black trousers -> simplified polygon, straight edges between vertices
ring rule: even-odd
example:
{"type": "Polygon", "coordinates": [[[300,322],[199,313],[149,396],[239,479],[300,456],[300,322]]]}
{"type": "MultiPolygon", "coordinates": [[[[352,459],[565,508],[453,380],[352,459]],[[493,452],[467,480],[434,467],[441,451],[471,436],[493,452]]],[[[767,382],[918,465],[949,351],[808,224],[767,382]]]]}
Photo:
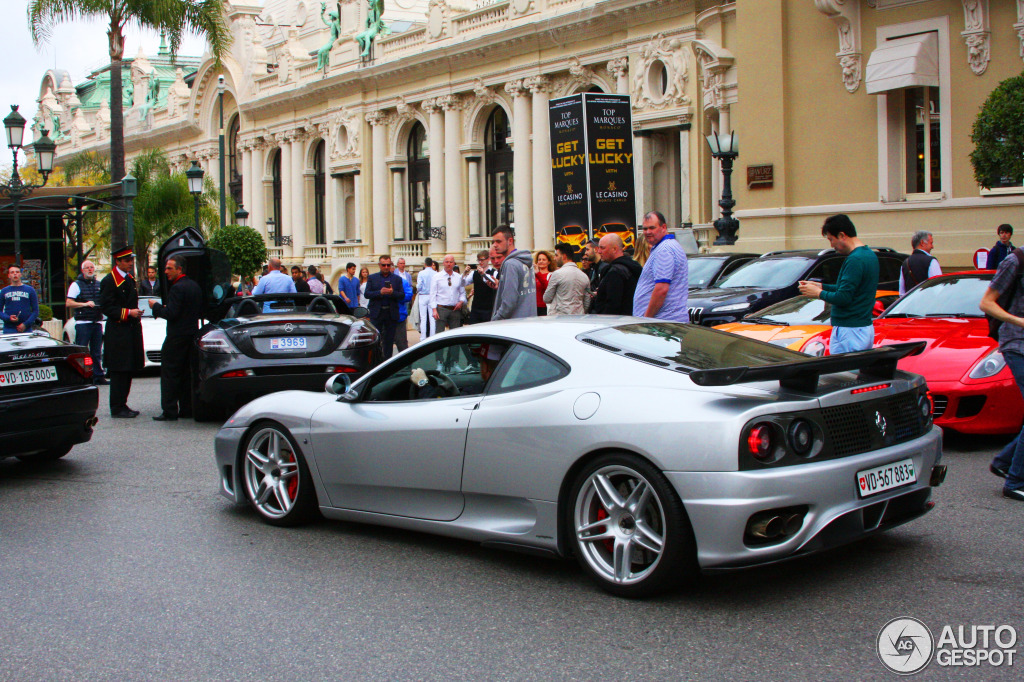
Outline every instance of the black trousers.
{"type": "Polygon", "coordinates": [[[397,321],[392,319],[390,315],[390,311],[386,311],[377,317],[371,320],[381,335],[383,346],[383,359],[389,359],[392,355],[395,335],[396,331],[397,321]]]}
{"type": "Polygon", "coordinates": [[[191,387],[190,354],[193,341],[193,336],[174,336],[165,338],[161,352],[160,384],[161,388],[161,407],[164,415],[171,416],[191,413],[191,387]]]}
{"type": "Polygon", "coordinates": [[[111,415],[116,414],[127,408],[127,401],[131,388],[133,376],[133,372],[129,371],[108,371],[107,374],[110,384],[109,401],[111,415]]]}

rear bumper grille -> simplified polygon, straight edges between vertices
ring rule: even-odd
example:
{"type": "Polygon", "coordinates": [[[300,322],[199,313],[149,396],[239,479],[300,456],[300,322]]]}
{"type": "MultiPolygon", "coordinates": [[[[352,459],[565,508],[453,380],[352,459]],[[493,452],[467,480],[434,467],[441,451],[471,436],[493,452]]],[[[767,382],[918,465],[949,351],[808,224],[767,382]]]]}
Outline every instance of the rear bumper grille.
{"type": "Polygon", "coordinates": [[[924,433],[924,426],[918,413],[916,393],[906,392],[873,400],[822,409],[822,413],[835,454],[841,457],[878,449],[907,441],[920,436],[924,433]]]}

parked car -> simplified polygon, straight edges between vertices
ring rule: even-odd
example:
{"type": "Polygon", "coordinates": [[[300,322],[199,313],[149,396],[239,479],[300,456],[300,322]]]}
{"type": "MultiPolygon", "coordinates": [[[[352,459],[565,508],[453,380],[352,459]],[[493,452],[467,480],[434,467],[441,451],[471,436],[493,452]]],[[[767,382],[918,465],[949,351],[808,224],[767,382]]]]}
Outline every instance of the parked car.
{"type": "MultiPolygon", "coordinates": [[[[802,280],[816,280],[826,284],[835,283],[845,257],[832,249],[820,251],[782,251],[770,252],[740,267],[717,283],[714,288],[690,293],[688,302],[691,322],[709,326],[733,322],[773,304],[798,295],[798,282],[802,280]]],[[[898,290],[899,270],[907,256],[888,248],[873,248],[879,259],[879,289],[898,290]]]]}
{"type": "MultiPolygon", "coordinates": [[[[830,319],[831,305],[820,299],[801,295],[770,306],[739,321],[718,326],[714,328],[818,356],[826,355],[832,327],[830,319]]],[[[873,315],[879,315],[900,296],[898,291],[877,290],[873,315]]]]}
{"type": "Polygon", "coordinates": [[[759,258],[759,254],[747,253],[730,253],[728,254],[696,254],[688,256],[688,287],[691,292],[696,289],[708,289],[714,287],[721,279],[746,263],[759,258]]]}
{"type": "Polygon", "coordinates": [[[0,450],[0,458],[15,457],[24,460],[56,460],[68,454],[75,444],[90,441],[97,420],[98,390],[92,383],[92,361],[85,348],[54,339],[44,332],[0,335],[0,434],[4,442],[0,450]]]}
{"type": "Polygon", "coordinates": [[[325,379],[340,372],[359,378],[381,360],[383,351],[379,333],[367,319],[362,319],[366,309],[356,309],[354,316],[339,296],[308,294],[276,294],[231,299],[223,317],[204,326],[197,336],[192,365],[193,415],[197,422],[216,419],[248,400],[277,391],[293,389],[322,391],[325,379]]]}
{"type": "MultiPolygon", "coordinates": [[[[139,296],[139,306],[142,313],[141,324],[143,332],[143,340],[145,363],[146,368],[159,368],[162,345],[166,334],[166,320],[155,318],[147,302],[152,299],[159,301],[161,297],[147,296],[139,296]]],[[[76,343],[76,324],[73,317],[65,323],[63,330],[63,339],[69,343],[76,343]]]]}
{"type": "Polygon", "coordinates": [[[924,351],[919,355],[902,359],[899,364],[901,370],[921,374],[926,379],[933,402],[936,424],[962,433],[1007,434],[1019,432],[1024,420],[1024,402],[1019,389],[994,340],[989,337],[987,321],[977,306],[993,277],[993,271],[974,271],[938,276],[922,282],[894,304],[875,321],[876,347],[911,341],[926,343],[924,351]]]}
{"type": "Polygon", "coordinates": [[[575,557],[600,586],[617,595],[640,596],[691,583],[699,571],[764,564],[813,553],[894,527],[928,512],[932,487],[942,482],[941,430],[934,428],[923,378],[895,370],[896,359],[920,347],[914,344],[820,359],[705,327],[624,317],[562,316],[496,322],[453,330],[419,343],[352,384],[344,374],[329,379],[327,392],[284,392],[261,397],[237,411],[215,436],[216,464],[221,493],[237,504],[249,504],[266,523],[294,526],[317,515],[417,530],[537,553],[575,557]]]}

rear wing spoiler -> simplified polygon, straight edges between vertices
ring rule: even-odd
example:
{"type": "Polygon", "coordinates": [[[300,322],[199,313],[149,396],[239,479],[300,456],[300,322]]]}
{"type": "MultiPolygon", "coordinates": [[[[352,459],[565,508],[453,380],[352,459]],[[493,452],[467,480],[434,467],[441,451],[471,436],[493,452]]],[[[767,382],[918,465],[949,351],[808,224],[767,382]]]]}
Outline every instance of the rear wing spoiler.
{"type": "Polygon", "coordinates": [[[751,367],[747,366],[731,367],[691,371],[689,377],[699,386],[723,386],[741,383],[778,380],[783,388],[811,394],[816,390],[819,376],[841,372],[859,370],[862,375],[884,380],[894,378],[898,360],[906,357],[919,354],[927,345],[924,341],[895,344],[869,350],[824,357],[811,357],[800,361],[751,367]]]}

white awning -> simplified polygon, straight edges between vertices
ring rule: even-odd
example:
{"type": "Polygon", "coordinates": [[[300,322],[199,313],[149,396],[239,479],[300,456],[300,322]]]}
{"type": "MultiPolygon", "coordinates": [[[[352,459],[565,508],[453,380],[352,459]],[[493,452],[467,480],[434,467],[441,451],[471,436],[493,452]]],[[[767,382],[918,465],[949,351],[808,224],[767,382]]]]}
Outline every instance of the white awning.
{"type": "Polygon", "coordinates": [[[871,54],[866,67],[866,89],[869,94],[875,94],[902,88],[928,86],[938,86],[938,47],[936,33],[930,32],[887,41],[874,50],[871,54]]]}

